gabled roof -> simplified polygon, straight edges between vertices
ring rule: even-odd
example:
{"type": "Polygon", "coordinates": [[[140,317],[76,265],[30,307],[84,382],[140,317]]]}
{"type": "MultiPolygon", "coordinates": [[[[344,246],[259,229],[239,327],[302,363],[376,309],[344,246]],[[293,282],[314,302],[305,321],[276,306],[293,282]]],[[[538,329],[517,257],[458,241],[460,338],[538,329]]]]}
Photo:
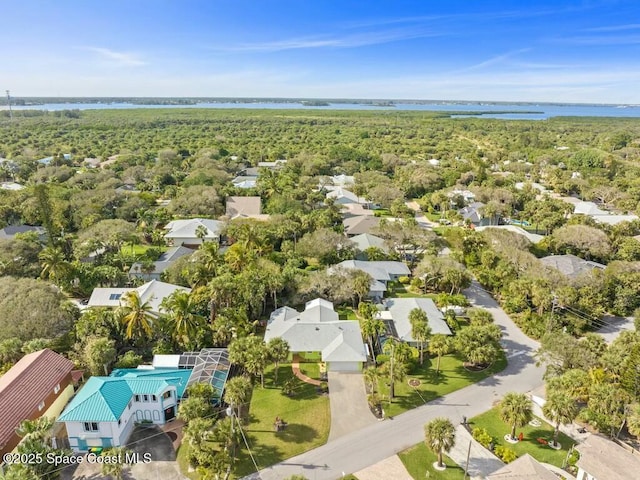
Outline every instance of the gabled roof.
{"type": "Polygon", "coordinates": [[[389,250],[385,244],[385,240],[369,233],[364,233],[351,237],[351,241],[356,244],[356,248],[360,251],[365,251],[366,249],[374,247],[386,252],[389,250]]]}
{"type": "Polygon", "coordinates": [[[337,314],[333,309],[333,304],[322,299],[316,299],[306,303],[305,312],[299,313],[289,307],[283,307],[273,312],[270,317],[265,334],[265,341],[279,337],[287,341],[292,352],[304,352],[308,351],[321,352],[323,361],[342,362],[365,362],[366,357],[359,324],[357,321],[340,321],[337,314]]]}
{"type": "Polygon", "coordinates": [[[584,260],[574,255],[569,254],[565,255],[554,255],[541,258],[540,261],[545,265],[556,269],[568,277],[576,277],[585,272],[590,272],[595,269],[603,269],[607,266],[596,262],[584,260]]]}
{"type": "Polygon", "coordinates": [[[527,453],[508,464],[498,470],[487,476],[487,480],[558,480],[557,476],[532,457],[527,453]]]}
{"type": "Polygon", "coordinates": [[[599,435],[592,434],[582,443],[576,447],[580,454],[580,458],[577,462],[577,466],[581,468],[594,478],[605,480],[632,480],[638,478],[638,472],[640,472],[640,457],[634,455],[615,443],[599,435]]]}
{"type": "Polygon", "coordinates": [[[231,217],[242,216],[252,216],[261,214],[261,198],[258,196],[229,196],[226,201],[226,214],[231,217]]]}
{"type": "Polygon", "coordinates": [[[410,275],[411,272],[407,265],[402,262],[396,261],[374,261],[352,260],[346,260],[337,264],[332,268],[358,269],[366,272],[375,280],[385,282],[391,280],[392,275],[399,276],[405,276],[410,275]]]}
{"type": "Polygon", "coordinates": [[[38,412],[38,405],[52,393],[55,387],[63,381],[72,371],[74,366],[71,361],[59,354],[49,349],[45,349],[26,355],[4,374],[0,378],[0,412],[2,412],[2,421],[0,421],[0,445],[4,445],[13,435],[20,422],[38,412]]]}
{"type": "Polygon", "coordinates": [[[152,280],[136,288],[95,288],[92,293],[87,305],[90,307],[117,307],[121,305],[121,299],[124,294],[130,291],[136,291],[140,297],[141,301],[149,303],[153,312],[158,313],[161,311],[160,305],[164,298],[179,290],[191,292],[191,289],[184,287],[163,282],[156,280],[152,280]]]}
{"type": "Polygon", "coordinates": [[[390,313],[391,318],[393,319],[398,336],[402,340],[408,342],[416,341],[411,334],[412,329],[409,319],[409,313],[415,308],[422,310],[427,314],[428,322],[432,334],[438,334],[451,335],[452,333],[444,318],[443,314],[436,306],[432,299],[428,298],[390,298],[385,300],[384,304],[390,313]]]}
{"type": "Polygon", "coordinates": [[[484,217],[479,210],[486,205],[481,202],[474,202],[459,210],[458,213],[462,215],[463,219],[467,220],[467,219],[473,223],[479,223],[484,217]]]}
{"type": "Polygon", "coordinates": [[[327,193],[326,198],[335,199],[344,203],[366,203],[366,199],[358,197],[357,195],[350,191],[340,186],[332,189],[327,193]]]}
{"type": "Polygon", "coordinates": [[[176,387],[178,398],[182,396],[191,370],[161,369],[156,370],[146,369],[115,370],[111,376],[107,377],[94,376],[90,378],[65,409],[57,420],[61,422],[115,422],[121,417],[133,395],[138,394],[160,395],[170,386],[176,387]]]}
{"type": "Polygon", "coordinates": [[[586,201],[581,201],[574,204],[574,214],[595,215],[609,215],[609,212],[600,209],[595,203],[586,201]]]}
{"type": "MultiPolygon", "coordinates": [[[[166,270],[174,261],[181,257],[194,253],[194,250],[181,246],[176,247],[171,247],[159,257],[157,261],[153,262],[154,268],[150,273],[155,274],[160,274],[166,270]]],[[[141,273],[142,262],[135,262],[131,267],[129,272],[130,274],[141,273]]]]}
{"type": "Polygon", "coordinates": [[[381,218],[370,215],[362,215],[360,216],[355,216],[343,219],[343,224],[345,229],[345,233],[352,236],[370,232],[373,229],[379,227],[381,218]]]}
{"type": "Polygon", "coordinates": [[[200,218],[196,218],[194,219],[175,220],[166,224],[165,228],[169,232],[165,234],[165,238],[181,238],[198,239],[197,233],[198,227],[203,227],[206,229],[207,233],[204,238],[207,239],[213,239],[218,238],[223,228],[224,224],[223,222],[216,220],[200,218]]]}

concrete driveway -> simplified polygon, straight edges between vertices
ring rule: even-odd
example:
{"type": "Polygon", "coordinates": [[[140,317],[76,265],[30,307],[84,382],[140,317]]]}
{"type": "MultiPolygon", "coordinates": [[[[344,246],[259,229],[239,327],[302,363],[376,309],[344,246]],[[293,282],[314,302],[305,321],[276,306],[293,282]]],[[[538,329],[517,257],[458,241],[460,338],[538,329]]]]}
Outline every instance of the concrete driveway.
{"type": "MultiPolygon", "coordinates": [[[[125,480],[188,480],[180,473],[176,458],[176,453],[171,440],[168,435],[155,426],[136,426],[133,431],[126,447],[130,451],[139,454],[139,462],[133,464],[125,475],[125,480]],[[145,454],[151,454],[151,461],[145,461],[145,454]]],[[[74,471],[69,469],[65,470],[62,475],[62,480],[110,480],[101,474],[101,465],[93,463],[83,462],[74,471]]]]}
{"type": "Polygon", "coordinates": [[[358,430],[378,421],[371,412],[368,405],[363,377],[361,372],[350,373],[329,371],[328,378],[331,418],[331,425],[329,439],[331,441],[358,430]]]}

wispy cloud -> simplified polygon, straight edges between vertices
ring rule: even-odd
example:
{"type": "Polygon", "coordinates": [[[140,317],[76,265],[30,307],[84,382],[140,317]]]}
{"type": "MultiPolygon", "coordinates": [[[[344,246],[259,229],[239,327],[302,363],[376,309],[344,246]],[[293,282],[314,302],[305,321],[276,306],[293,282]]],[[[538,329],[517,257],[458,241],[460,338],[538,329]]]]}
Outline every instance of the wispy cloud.
{"type": "Polygon", "coordinates": [[[92,52],[98,54],[99,58],[103,60],[106,60],[116,65],[132,67],[133,66],[142,66],[148,63],[140,59],[137,55],[127,52],[122,52],[100,47],[84,46],[86,47],[79,47],[80,49],[92,52]]]}
{"type": "Polygon", "coordinates": [[[221,47],[215,47],[214,50],[225,52],[243,52],[247,53],[260,52],[275,52],[288,50],[328,48],[354,48],[382,44],[411,39],[440,36],[444,34],[434,30],[422,28],[399,28],[373,32],[364,32],[341,35],[321,35],[286,39],[268,42],[247,43],[221,47]]]}
{"type": "Polygon", "coordinates": [[[469,71],[483,69],[483,68],[500,64],[513,57],[526,52],[531,51],[531,48],[523,48],[516,50],[512,51],[502,54],[494,56],[486,60],[462,69],[459,71],[469,71]]]}
{"type": "Polygon", "coordinates": [[[604,46],[627,45],[635,45],[640,44],[640,34],[633,34],[631,35],[600,35],[578,36],[565,37],[557,39],[558,43],[561,43],[576,46],[604,46]]]}
{"type": "Polygon", "coordinates": [[[615,25],[599,27],[589,28],[582,30],[588,32],[614,32],[621,31],[636,30],[640,29],[640,24],[623,24],[621,25],[615,25]]]}

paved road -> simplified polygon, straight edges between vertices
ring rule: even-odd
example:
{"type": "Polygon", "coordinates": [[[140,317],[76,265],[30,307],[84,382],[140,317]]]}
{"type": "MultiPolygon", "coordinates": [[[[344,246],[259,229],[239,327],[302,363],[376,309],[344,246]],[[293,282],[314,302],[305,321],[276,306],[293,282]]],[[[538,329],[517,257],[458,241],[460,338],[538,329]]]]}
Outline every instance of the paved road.
{"type": "Polygon", "coordinates": [[[369,409],[362,372],[349,373],[328,371],[328,377],[331,419],[331,427],[328,440],[331,441],[372,424],[378,421],[369,409]]]}
{"type": "Polygon", "coordinates": [[[606,315],[602,319],[604,323],[603,327],[595,332],[601,334],[607,343],[612,343],[620,334],[623,330],[635,330],[633,317],[621,317],[606,315]]]}
{"type": "Polygon", "coordinates": [[[513,323],[497,303],[475,283],[465,293],[473,304],[487,308],[493,313],[496,324],[500,325],[504,334],[503,342],[510,363],[503,372],[470,386],[434,400],[425,405],[388,420],[370,425],[360,430],[352,432],[322,446],[261,471],[259,479],[268,480],[279,480],[295,474],[301,474],[312,480],[331,480],[341,478],[343,473],[356,472],[424,440],[423,425],[435,417],[445,416],[457,423],[465,416],[469,418],[488,410],[509,391],[527,392],[542,385],[543,369],[535,366],[533,355],[539,344],[525,336],[513,323]]]}

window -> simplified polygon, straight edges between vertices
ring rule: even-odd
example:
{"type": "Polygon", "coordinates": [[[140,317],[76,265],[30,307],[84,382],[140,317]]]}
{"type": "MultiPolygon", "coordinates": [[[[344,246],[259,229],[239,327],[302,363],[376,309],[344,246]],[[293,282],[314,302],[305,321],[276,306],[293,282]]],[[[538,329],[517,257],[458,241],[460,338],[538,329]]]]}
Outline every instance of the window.
{"type": "Polygon", "coordinates": [[[137,395],[135,395],[135,400],[136,402],[140,402],[141,401],[140,399],[140,395],[135,394],[137,395]]]}
{"type": "Polygon", "coordinates": [[[60,390],[60,384],[57,384],[54,388],[54,394],[57,394],[60,390]]]}
{"type": "Polygon", "coordinates": [[[149,396],[146,394],[143,395],[143,400],[144,402],[148,402],[149,400],[149,396]]]}
{"type": "Polygon", "coordinates": [[[45,406],[45,402],[43,400],[38,406],[38,410],[41,411],[43,410],[45,406]]]}
{"type": "Polygon", "coordinates": [[[90,432],[97,432],[98,430],[98,423],[94,422],[84,422],[84,430],[90,432]]]}
{"type": "Polygon", "coordinates": [[[163,393],[162,397],[164,398],[162,399],[167,399],[172,397],[172,394],[170,390],[168,391],[163,393]]]}
{"type": "Polygon", "coordinates": [[[122,294],[118,293],[113,293],[109,295],[109,300],[119,300],[122,294]]]}
{"type": "Polygon", "coordinates": [[[151,398],[154,403],[155,401],[156,403],[157,399],[156,395],[152,395],[151,398]]]}

